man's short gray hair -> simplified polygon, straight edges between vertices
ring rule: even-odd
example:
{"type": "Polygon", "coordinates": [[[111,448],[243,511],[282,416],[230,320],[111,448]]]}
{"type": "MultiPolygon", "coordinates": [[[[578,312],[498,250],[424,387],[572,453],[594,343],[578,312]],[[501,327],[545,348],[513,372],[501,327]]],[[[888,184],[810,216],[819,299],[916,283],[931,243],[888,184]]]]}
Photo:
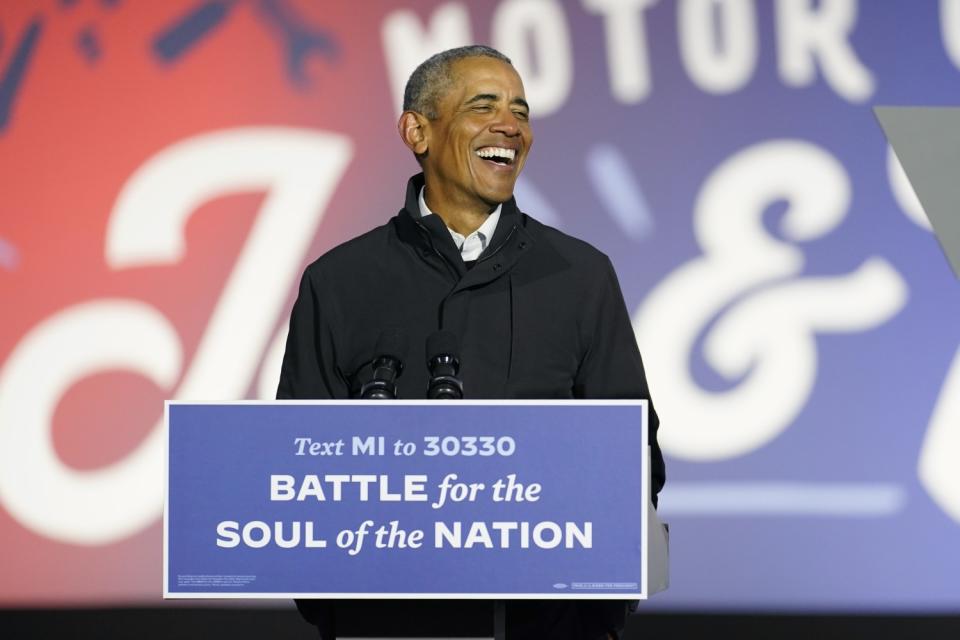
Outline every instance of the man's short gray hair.
{"type": "Polygon", "coordinates": [[[432,56],[418,66],[411,75],[407,82],[404,93],[403,111],[414,111],[422,114],[431,120],[437,117],[437,102],[454,81],[450,70],[453,63],[462,59],[474,57],[489,57],[513,65],[509,58],[495,49],[482,45],[470,45],[443,51],[432,56]]]}

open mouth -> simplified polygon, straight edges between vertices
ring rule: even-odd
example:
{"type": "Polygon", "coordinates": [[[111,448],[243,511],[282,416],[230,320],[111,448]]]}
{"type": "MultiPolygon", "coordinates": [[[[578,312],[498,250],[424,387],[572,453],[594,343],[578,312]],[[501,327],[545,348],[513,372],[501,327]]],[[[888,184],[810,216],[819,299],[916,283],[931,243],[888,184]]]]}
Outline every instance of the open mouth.
{"type": "Polygon", "coordinates": [[[484,147],[476,151],[476,155],[482,159],[504,166],[509,166],[513,164],[516,156],[516,150],[502,147],[484,147]]]}

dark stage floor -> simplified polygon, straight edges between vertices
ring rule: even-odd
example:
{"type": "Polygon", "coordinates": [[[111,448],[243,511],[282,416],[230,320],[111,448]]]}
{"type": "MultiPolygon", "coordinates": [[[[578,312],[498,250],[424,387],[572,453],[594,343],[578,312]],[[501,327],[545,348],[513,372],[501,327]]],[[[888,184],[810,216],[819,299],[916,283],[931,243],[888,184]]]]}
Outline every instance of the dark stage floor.
{"type": "MultiPolygon", "coordinates": [[[[293,609],[197,608],[162,607],[146,609],[0,610],[0,637],[7,639],[36,638],[77,638],[158,640],[226,638],[237,640],[259,638],[316,638],[316,634],[293,609]]],[[[660,613],[634,616],[624,637],[628,639],[650,638],[715,639],[804,639],[827,640],[916,638],[927,640],[960,638],[960,616],[732,615],[660,613]]],[[[489,602],[466,603],[450,620],[436,619],[428,623],[411,619],[406,603],[399,601],[377,607],[348,609],[341,625],[343,637],[410,637],[418,632],[433,637],[461,637],[491,635],[492,623],[486,623],[489,602]],[[449,632],[458,627],[457,636],[449,632]]]]}

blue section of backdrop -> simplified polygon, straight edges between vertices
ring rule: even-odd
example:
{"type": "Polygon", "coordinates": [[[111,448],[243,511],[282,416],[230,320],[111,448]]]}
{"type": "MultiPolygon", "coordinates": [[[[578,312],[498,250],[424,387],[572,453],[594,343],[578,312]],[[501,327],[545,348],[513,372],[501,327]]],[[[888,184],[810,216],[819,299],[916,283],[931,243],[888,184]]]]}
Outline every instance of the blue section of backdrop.
{"type": "MultiPolygon", "coordinates": [[[[562,110],[534,121],[537,142],[524,174],[546,196],[564,229],[603,248],[613,259],[632,313],[669,273],[704,254],[691,223],[705,179],[739,151],[785,139],[811,143],[834,158],[850,181],[851,197],[840,223],[828,233],[797,245],[806,261],[799,273],[743,292],[704,325],[686,365],[701,388],[721,394],[736,389],[743,379],[723,377],[703,356],[702,345],[713,324],[750,296],[760,296],[788,282],[841,279],[871,257],[885,260],[906,285],[903,307],[863,330],[815,333],[815,379],[809,395],[781,435],[743,454],[710,460],[691,460],[666,446],[668,479],[660,511],[672,524],[672,589],[649,603],[652,608],[850,610],[956,610],[960,597],[957,523],[936,503],[918,478],[918,461],[931,416],[960,341],[958,286],[932,234],[912,221],[895,198],[887,171],[887,144],[870,108],[875,104],[955,105],[960,94],[960,72],[951,61],[941,34],[941,9],[945,2],[798,3],[827,10],[850,4],[858,14],[845,44],[872,79],[872,90],[857,99],[846,98],[824,71],[828,63],[814,56],[815,77],[802,86],[790,86],[780,69],[782,26],[776,23],[776,10],[791,3],[755,2],[757,47],[756,67],[740,88],[716,94],[698,88],[683,62],[677,14],[681,3],[659,2],[642,12],[642,25],[650,55],[651,93],[633,105],[613,99],[603,23],[577,3],[564,4],[571,26],[576,89],[562,110]],[[852,488],[877,489],[891,500],[889,507],[869,514],[851,507],[845,514],[798,504],[792,514],[785,494],[781,510],[678,509],[673,490],[722,483],[749,487],[852,488]],[[628,233],[597,192],[587,165],[598,146],[621,154],[653,218],[649,233],[628,233]]],[[[785,210],[797,203],[771,199],[764,226],[776,238],[785,210]]],[[[659,409],[664,433],[685,427],[665,403],[659,409]]],[[[670,391],[648,358],[653,399],[670,391]]],[[[804,190],[817,194],[824,186],[812,181],[804,190]]],[[[645,354],[657,347],[654,340],[640,346],[645,354]]],[[[846,311],[824,309],[840,318],[846,311]]]]}

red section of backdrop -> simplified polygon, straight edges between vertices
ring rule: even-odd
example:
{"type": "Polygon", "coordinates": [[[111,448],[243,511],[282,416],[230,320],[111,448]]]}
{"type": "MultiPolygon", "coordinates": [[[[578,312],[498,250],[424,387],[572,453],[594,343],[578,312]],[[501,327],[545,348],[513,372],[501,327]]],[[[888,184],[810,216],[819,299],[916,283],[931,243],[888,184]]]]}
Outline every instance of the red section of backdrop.
{"type": "MultiPolygon", "coordinates": [[[[304,263],[328,247],[385,219],[396,208],[402,177],[415,169],[395,138],[392,103],[382,57],[379,27],[385,6],[376,3],[257,2],[50,2],[7,4],[0,11],[0,73],[7,72],[32,25],[38,31],[19,86],[12,94],[10,118],[0,133],[0,238],[12,252],[0,275],[3,322],[0,331],[0,363],[5,360],[23,336],[46,317],[73,304],[105,298],[139,299],[161,311],[177,330],[188,363],[264,194],[238,194],[209,201],[190,218],[185,259],[174,266],[112,270],[104,260],[105,228],[117,194],[129,176],[150,157],[171,144],[197,134],[241,126],[282,125],[319,129],[349,136],[356,151],[304,263]],[[298,84],[287,67],[288,40],[270,10],[280,11],[300,25],[331,36],[336,53],[307,55],[298,84]],[[159,37],[192,13],[203,10],[219,20],[182,55],[166,60],[153,48],[159,37]],[[371,190],[363,178],[388,171],[398,174],[386,192],[371,190]]],[[[56,542],[30,531],[0,507],[4,570],[0,574],[0,604],[139,601],[160,597],[161,555],[160,513],[154,526],[112,545],[84,546],[56,542]]],[[[78,470],[88,470],[120,460],[144,438],[162,413],[162,401],[173,393],[131,373],[108,372],[80,381],[68,391],[57,408],[51,433],[60,459],[78,470]]]]}

